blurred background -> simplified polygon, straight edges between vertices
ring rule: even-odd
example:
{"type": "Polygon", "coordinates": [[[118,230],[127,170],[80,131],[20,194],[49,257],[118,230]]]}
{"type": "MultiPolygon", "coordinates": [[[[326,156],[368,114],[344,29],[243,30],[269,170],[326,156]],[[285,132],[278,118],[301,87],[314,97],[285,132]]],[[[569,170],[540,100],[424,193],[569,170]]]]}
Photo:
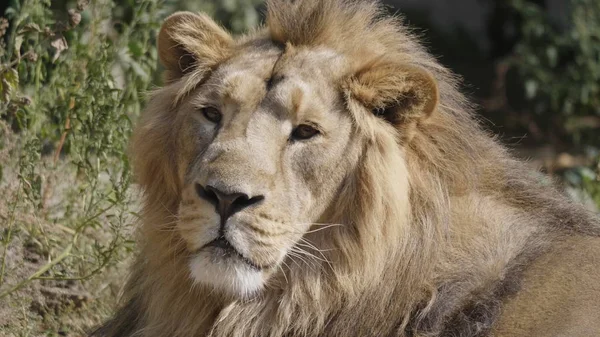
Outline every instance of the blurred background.
{"type": "MultiPolygon", "coordinates": [[[[236,34],[262,23],[264,6],[261,0],[225,0],[219,1],[131,0],[119,1],[9,0],[0,6],[0,336],[79,336],[109,315],[121,290],[134,247],[132,231],[137,218],[139,196],[132,179],[126,153],[131,128],[144,105],[148,90],[160,85],[155,38],[162,19],[176,10],[206,11],[236,34]]],[[[476,104],[483,124],[519,156],[527,160],[532,167],[550,173],[572,197],[597,210],[600,203],[600,0],[391,0],[385,2],[390,13],[401,15],[418,33],[431,53],[465,80],[463,89],[476,104]]]]}

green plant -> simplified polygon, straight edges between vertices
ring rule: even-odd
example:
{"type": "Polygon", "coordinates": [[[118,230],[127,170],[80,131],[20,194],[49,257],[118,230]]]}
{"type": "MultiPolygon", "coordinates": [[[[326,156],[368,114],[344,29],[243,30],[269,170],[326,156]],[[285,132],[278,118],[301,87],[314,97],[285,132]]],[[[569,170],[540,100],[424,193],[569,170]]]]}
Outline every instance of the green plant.
{"type": "MultiPolygon", "coordinates": [[[[0,161],[2,176],[0,191],[4,198],[0,203],[0,222],[2,226],[2,245],[0,265],[0,302],[15,310],[26,303],[28,296],[43,294],[37,310],[43,318],[48,310],[64,310],[74,304],[72,296],[57,295],[48,288],[59,288],[74,292],[80,292],[92,277],[116,266],[132,248],[129,230],[135,218],[131,186],[131,177],[126,152],[131,123],[142,107],[144,92],[149,88],[156,65],[155,33],[159,25],[159,2],[152,0],[130,1],[131,10],[120,17],[112,1],[53,2],[46,0],[15,1],[1,21],[4,28],[0,61],[0,121],[2,125],[0,150],[5,160],[0,161]]],[[[24,319],[23,325],[31,324],[32,320],[24,319]]],[[[99,295],[93,292],[88,300],[99,295]]]]}
{"type": "Polygon", "coordinates": [[[580,145],[590,144],[596,146],[600,143],[600,2],[593,0],[570,0],[569,22],[565,28],[552,21],[546,11],[534,3],[522,0],[514,0],[510,3],[523,19],[520,28],[521,37],[510,62],[524,80],[525,96],[528,108],[535,113],[537,122],[548,128],[548,132],[558,132],[568,140],[580,145]]]}
{"type": "Polygon", "coordinates": [[[242,33],[253,27],[257,26],[261,20],[257,9],[265,0],[233,0],[211,1],[205,1],[185,0],[181,1],[173,0],[167,0],[166,4],[170,9],[170,11],[181,10],[185,10],[197,12],[200,11],[206,12],[231,31],[235,33],[242,33]]]}
{"type": "MultiPolygon", "coordinates": [[[[520,28],[520,39],[509,62],[518,73],[524,84],[525,100],[525,108],[533,113],[533,120],[546,134],[587,152],[594,162],[599,161],[600,139],[600,2],[595,0],[569,0],[570,10],[568,23],[562,26],[553,22],[546,12],[540,6],[526,0],[512,0],[511,5],[523,19],[520,28]]],[[[600,208],[600,172],[597,166],[582,167],[569,171],[566,177],[569,183],[583,189],[600,208]]]]}

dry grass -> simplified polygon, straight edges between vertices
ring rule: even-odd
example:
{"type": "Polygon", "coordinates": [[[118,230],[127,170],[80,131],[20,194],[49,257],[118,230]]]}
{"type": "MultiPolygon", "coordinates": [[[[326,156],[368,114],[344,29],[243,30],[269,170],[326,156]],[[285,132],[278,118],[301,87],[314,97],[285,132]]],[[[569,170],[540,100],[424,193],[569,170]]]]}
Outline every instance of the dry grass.
{"type": "MultiPolygon", "coordinates": [[[[85,183],[69,163],[59,160],[55,163],[51,157],[44,158],[37,164],[37,171],[42,178],[44,195],[42,205],[36,205],[26,198],[19,175],[19,157],[7,155],[18,152],[20,144],[17,137],[2,124],[4,148],[0,154],[3,164],[3,178],[0,184],[0,216],[2,243],[0,257],[2,261],[2,283],[0,287],[0,336],[80,336],[107,317],[113,310],[126,275],[133,244],[130,239],[135,221],[133,198],[128,197],[126,203],[114,205],[93,219],[85,216],[89,203],[80,191],[86,188],[85,183]]],[[[105,176],[96,188],[100,190],[107,188],[107,180],[105,176]]]]}

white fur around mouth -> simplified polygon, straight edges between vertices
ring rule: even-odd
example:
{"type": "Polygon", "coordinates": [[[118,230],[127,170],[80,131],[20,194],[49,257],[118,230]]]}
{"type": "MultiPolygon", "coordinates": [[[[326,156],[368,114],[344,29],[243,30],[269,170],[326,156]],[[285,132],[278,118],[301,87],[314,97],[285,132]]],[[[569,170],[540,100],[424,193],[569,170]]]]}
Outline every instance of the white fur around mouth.
{"type": "Polygon", "coordinates": [[[192,277],[196,282],[214,287],[228,293],[242,297],[250,297],[262,289],[265,282],[265,278],[262,271],[244,261],[242,257],[218,247],[205,247],[208,249],[202,249],[190,259],[189,264],[190,272],[192,277]]]}

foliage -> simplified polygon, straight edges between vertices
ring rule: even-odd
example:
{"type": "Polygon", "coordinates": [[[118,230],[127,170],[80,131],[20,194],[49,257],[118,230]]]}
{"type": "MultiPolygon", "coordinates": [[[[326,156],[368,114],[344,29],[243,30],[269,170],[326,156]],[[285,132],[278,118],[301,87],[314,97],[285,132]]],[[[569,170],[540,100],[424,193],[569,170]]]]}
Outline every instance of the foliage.
{"type": "Polygon", "coordinates": [[[265,0],[233,0],[211,1],[204,1],[186,0],[182,1],[174,0],[168,0],[166,5],[173,10],[186,10],[196,12],[202,11],[209,14],[231,31],[235,33],[242,33],[246,31],[250,28],[255,27],[259,24],[260,18],[258,9],[265,0]]]}
{"type": "Polygon", "coordinates": [[[568,170],[563,174],[567,185],[567,190],[575,199],[579,199],[585,203],[589,203],[596,206],[596,208],[600,209],[600,156],[596,155],[595,163],[590,167],[576,167],[568,170]]]}
{"type": "MultiPolygon", "coordinates": [[[[569,22],[562,26],[554,22],[540,6],[526,0],[513,0],[510,5],[521,15],[520,38],[510,62],[518,72],[524,84],[525,109],[533,113],[535,122],[548,133],[598,156],[600,145],[600,2],[596,0],[570,0],[569,22]]],[[[600,168],[580,168],[572,172],[569,181],[578,185],[588,192],[600,208],[600,168]]]]}
{"type": "Polygon", "coordinates": [[[521,28],[521,39],[515,50],[516,57],[513,61],[520,73],[525,79],[525,92],[531,108],[541,119],[551,116],[561,116],[559,123],[576,143],[591,144],[600,144],[600,2],[593,0],[571,0],[570,21],[567,28],[561,28],[554,24],[543,9],[530,2],[519,0],[512,2],[513,6],[523,17],[521,28]]]}
{"type": "MultiPolygon", "coordinates": [[[[87,280],[115,265],[131,251],[130,224],[134,221],[130,172],[126,154],[127,141],[131,130],[131,121],[139,112],[143,103],[143,94],[149,88],[156,65],[155,33],[158,26],[159,5],[157,1],[147,0],[131,1],[132,11],[127,17],[119,15],[112,1],[52,2],[48,0],[25,0],[13,3],[2,22],[5,31],[0,57],[0,121],[3,125],[1,150],[4,155],[0,192],[5,198],[0,204],[0,220],[2,224],[2,245],[0,277],[0,302],[5,301],[7,308],[16,309],[27,301],[27,297],[42,294],[37,312],[43,318],[57,300],[61,307],[73,306],[73,294],[78,294],[89,300],[96,295],[83,293],[87,280]],[[20,260],[11,256],[30,257],[20,260]]],[[[33,319],[23,319],[21,328],[30,329],[33,319]]]]}

